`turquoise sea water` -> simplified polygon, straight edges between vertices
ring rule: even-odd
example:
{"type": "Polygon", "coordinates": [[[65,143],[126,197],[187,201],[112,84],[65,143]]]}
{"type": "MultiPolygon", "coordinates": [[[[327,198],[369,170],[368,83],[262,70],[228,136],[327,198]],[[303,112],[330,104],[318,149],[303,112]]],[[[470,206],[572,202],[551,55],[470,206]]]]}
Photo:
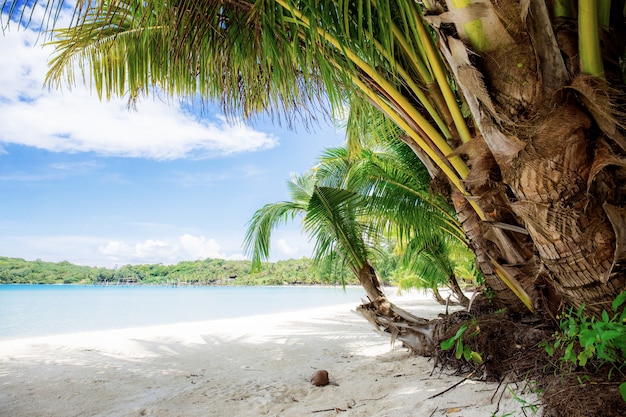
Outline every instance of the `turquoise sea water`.
{"type": "Polygon", "coordinates": [[[321,287],[181,287],[112,286],[108,287],[59,285],[0,285],[0,340],[97,330],[101,330],[240,317],[285,312],[348,303],[358,304],[365,294],[361,288],[321,287]]]}

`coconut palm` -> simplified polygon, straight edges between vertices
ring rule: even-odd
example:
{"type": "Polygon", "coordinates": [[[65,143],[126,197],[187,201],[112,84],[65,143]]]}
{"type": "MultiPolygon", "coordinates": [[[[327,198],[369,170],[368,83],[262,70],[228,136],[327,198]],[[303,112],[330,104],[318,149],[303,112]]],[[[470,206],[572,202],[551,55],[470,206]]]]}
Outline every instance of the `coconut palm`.
{"type": "MultiPolygon", "coordinates": [[[[58,31],[58,53],[52,62],[50,81],[74,80],[75,62],[86,64],[101,96],[148,93],[156,85],[175,95],[221,99],[225,108],[248,115],[261,111],[304,117],[324,98],[338,109],[347,103],[360,114],[356,125],[367,126],[369,108],[359,104],[366,101],[403,131],[401,137],[422,160],[454,206],[488,286],[514,311],[528,310],[550,316],[560,305],[587,305],[588,311],[597,313],[610,307],[611,300],[626,287],[626,236],[626,183],[623,103],[626,30],[623,0],[603,1],[454,1],[450,2],[399,0],[344,2],[329,0],[277,0],[237,1],[205,0],[162,2],[130,0],[78,1],[76,20],[70,28],[58,31]]],[[[15,15],[28,3],[11,2],[15,15]]],[[[51,6],[47,9],[52,18],[58,8],[51,6]]]]}
{"type": "Polygon", "coordinates": [[[251,254],[252,266],[252,270],[259,270],[263,261],[269,259],[271,235],[273,229],[281,224],[289,222],[305,215],[309,201],[314,191],[315,179],[314,171],[309,171],[303,175],[292,174],[290,179],[287,184],[291,200],[275,203],[267,204],[255,212],[249,223],[245,239],[245,247],[247,252],[251,254]]]}
{"type": "Polygon", "coordinates": [[[419,276],[420,280],[404,280],[405,285],[432,289],[437,298],[439,285],[449,285],[459,302],[466,306],[469,302],[459,287],[454,271],[453,254],[464,252],[466,258],[473,259],[467,248],[467,243],[460,224],[453,215],[453,210],[437,195],[433,194],[429,188],[429,176],[425,167],[407,145],[392,138],[378,145],[368,141],[372,149],[362,148],[359,156],[350,157],[347,148],[326,149],[322,157],[323,164],[318,165],[318,183],[329,184],[354,190],[367,197],[365,201],[370,228],[379,234],[391,237],[403,255],[404,265],[419,276]]]}
{"type": "Polygon", "coordinates": [[[292,200],[265,205],[255,212],[248,226],[244,246],[247,252],[251,254],[254,268],[258,268],[262,260],[269,258],[271,233],[275,227],[298,216],[302,216],[304,229],[315,242],[314,251],[314,259],[318,261],[331,257],[338,257],[350,268],[365,290],[371,301],[386,300],[380,280],[369,260],[369,248],[365,241],[365,225],[358,220],[362,197],[355,192],[343,189],[320,186],[316,183],[316,171],[312,170],[301,176],[294,175],[288,184],[292,200]]]}
{"type": "MultiPolygon", "coordinates": [[[[383,213],[380,202],[372,205],[373,200],[379,200],[376,189],[370,188],[369,194],[361,194],[357,190],[341,187],[350,183],[350,168],[356,162],[347,158],[346,148],[328,149],[320,159],[320,163],[302,176],[294,175],[288,184],[292,200],[269,204],[256,211],[248,225],[244,247],[251,255],[254,268],[259,268],[262,261],[269,258],[271,234],[275,227],[298,216],[302,217],[303,228],[314,242],[314,259],[319,263],[330,259],[341,262],[350,269],[365,290],[370,301],[357,309],[375,326],[385,331],[412,348],[415,352],[426,353],[433,349],[432,330],[436,325],[412,315],[390,302],[383,291],[381,281],[372,262],[376,257],[377,245],[382,237],[382,230],[394,219],[381,220],[391,211],[388,207],[383,213]],[[406,326],[398,326],[401,321],[406,326]]],[[[449,214],[430,210],[430,227],[449,222],[449,214]]],[[[395,227],[395,231],[409,229],[403,224],[395,227]]],[[[419,198],[412,195],[413,207],[419,198]]],[[[395,195],[402,197],[403,190],[395,195]]]]}
{"type": "Polygon", "coordinates": [[[468,308],[470,300],[466,297],[459,284],[456,273],[456,262],[462,263],[468,259],[473,260],[465,246],[460,245],[458,241],[450,239],[445,235],[439,233],[426,236],[421,235],[416,239],[412,239],[403,253],[403,262],[406,266],[407,274],[399,280],[398,285],[400,289],[417,288],[427,288],[431,290],[435,299],[441,304],[449,304],[448,300],[444,299],[438,291],[439,286],[448,285],[458,303],[468,308]]]}
{"type": "MultiPolygon", "coordinates": [[[[292,220],[298,215],[303,216],[305,229],[316,244],[314,253],[316,260],[321,261],[337,254],[350,266],[357,277],[371,258],[376,257],[370,252],[376,250],[372,242],[380,242],[381,238],[392,234],[400,242],[426,241],[419,236],[437,236],[445,234],[449,239],[463,240],[462,230],[445,203],[429,192],[420,181],[421,165],[412,152],[404,152],[406,160],[400,156],[405,145],[392,141],[396,146],[385,145],[386,151],[396,155],[364,150],[359,158],[349,158],[347,148],[328,148],[320,158],[320,163],[313,169],[301,176],[293,175],[288,185],[292,200],[266,205],[256,212],[249,224],[244,246],[252,257],[254,268],[260,267],[261,261],[269,258],[271,233],[277,225],[292,220]],[[406,216],[399,216],[397,211],[406,212],[406,216]]],[[[375,287],[366,290],[371,299],[379,298],[382,293],[379,280],[374,280],[375,287]]],[[[446,257],[449,251],[445,249],[441,254],[446,257]]],[[[414,243],[404,253],[410,253],[414,243]]]]}
{"type": "MultiPolygon", "coordinates": [[[[393,233],[396,241],[402,242],[420,235],[445,234],[467,245],[467,240],[460,223],[456,218],[453,210],[444,198],[432,190],[429,173],[426,167],[409,147],[398,139],[399,132],[388,131],[385,141],[377,143],[365,137],[366,146],[350,153],[347,149],[328,150],[323,157],[324,163],[321,167],[329,166],[329,157],[343,159],[349,168],[344,175],[344,180],[336,185],[355,190],[361,194],[369,197],[368,202],[371,217],[370,221],[387,234],[393,233]]],[[[324,171],[318,175],[320,181],[327,182],[332,176],[332,172],[324,171]]]]}

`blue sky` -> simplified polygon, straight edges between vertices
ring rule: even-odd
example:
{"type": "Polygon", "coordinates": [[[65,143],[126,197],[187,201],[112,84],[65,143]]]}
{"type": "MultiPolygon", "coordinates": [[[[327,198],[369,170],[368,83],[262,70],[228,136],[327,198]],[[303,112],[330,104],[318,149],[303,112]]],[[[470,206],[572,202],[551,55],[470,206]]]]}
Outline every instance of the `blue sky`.
{"type": "MultiPolygon", "coordinates": [[[[142,99],[136,111],[129,111],[124,98],[102,103],[83,86],[50,91],[42,86],[51,50],[36,42],[36,32],[20,30],[15,25],[0,38],[0,202],[0,256],[57,261],[65,260],[78,264],[110,267],[139,263],[175,263],[180,261],[208,258],[244,259],[242,245],[247,221],[262,204],[288,199],[286,184],[291,172],[301,173],[312,166],[323,148],[342,144],[345,134],[324,121],[310,133],[300,126],[294,131],[262,119],[250,123],[226,121],[218,106],[206,106],[201,113],[156,96],[142,99]]],[[[272,245],[272,260],[307,257],[312,246],[295,223],[276,229],[272,245]]]]}

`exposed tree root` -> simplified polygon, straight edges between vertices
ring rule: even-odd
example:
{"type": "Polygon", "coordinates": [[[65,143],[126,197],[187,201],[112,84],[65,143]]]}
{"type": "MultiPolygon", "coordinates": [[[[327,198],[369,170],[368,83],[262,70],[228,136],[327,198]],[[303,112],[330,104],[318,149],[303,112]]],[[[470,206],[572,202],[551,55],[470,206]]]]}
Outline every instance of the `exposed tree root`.
{"type": "Polygon", "coordinates": [[[472,312],[461,311],[433,320],[420,318],[382,298],[361,305],[357,309],[377,330],[390,336],[393,342],[398,341],[418,355],[435,358],[435,367],[451,369],[463,375],[471,374],[473,379],[502,382],[503,380],[532,381],[542,401],[544,417],[590,417],[595,416],[616,417],[625,415],[626,406],[617,387],[623,381],[618,374],[609,379],[607,367],[591,370],[564,369],[555,359],[549,357],[539,343],[545,340],[549,341],[554,330],[528,317],[513,317],[497,306],[479,299],[474,303],[472,312]],[[480,355],[482,363],[458,359],[454,348],[444,351],[440,347],[441,342],[453,337],[464,324],[468,327],[462,338],[462,344],[480,355]]]}
{"type": "Polygon", "coordinates": [[[415,353],[422,356],[432,356],[435,351],[435,345],[433,337],[434,332],[439,321],[420,318],[401,308],[390,302],[385,298],[380,298],[357,307],[357,311],[361,314],[379,331],[388,334],[391,338],[393,344],[396,341],[400,341],[415,353]]]}

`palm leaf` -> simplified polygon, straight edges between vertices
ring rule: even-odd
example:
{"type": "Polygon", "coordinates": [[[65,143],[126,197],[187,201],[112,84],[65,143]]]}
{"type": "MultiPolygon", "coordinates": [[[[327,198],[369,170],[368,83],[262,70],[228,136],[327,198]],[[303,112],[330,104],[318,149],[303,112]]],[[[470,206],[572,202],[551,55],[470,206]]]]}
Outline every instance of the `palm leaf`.
{"type": "Polygon", "coordinates": [[[313,191],[315,177],[310,173],[301,176],[293,175],[288,185],[292,200],[269,204],[267,204],[255,212],[248,223],[246,234],[244,240],[244,251],[252,256],[252,270],[259,270],[262,261],[269,259],[270,253],[271,232],[278,226],[293,220],[299,216],[305,217],[308,203],[313,191]]]}
{"type": "Polygon", "coordinates": [[[363,227],[357,220],[359,214],[361,196],[352,191],[342,189],[316,186],[307,209],[307,214],[304,220],[305,229],[313,236],[315,236],[316,244],[314,252],[317,259],[328,256],[331,251],[336,250],[343,255],[345,261],[356,274],[365,264],[368,256],[366,246],[363,240],[363,227]]]}
{"type": "Polygon", "coordinates": [[[297,203],[287,201],[278,203],[266,204],[260,209],[256,211],[247,226],[247,231],[244,240],[244,248],[245,252],[251,254],[252,266],[252,270],[257,270],[261,267],[261,262],[269,259],[270,253],[270,248],[271,232],[278,226],[293,220],[298,216],[302,216],[305,210],[305,207],[297,203]]]}

